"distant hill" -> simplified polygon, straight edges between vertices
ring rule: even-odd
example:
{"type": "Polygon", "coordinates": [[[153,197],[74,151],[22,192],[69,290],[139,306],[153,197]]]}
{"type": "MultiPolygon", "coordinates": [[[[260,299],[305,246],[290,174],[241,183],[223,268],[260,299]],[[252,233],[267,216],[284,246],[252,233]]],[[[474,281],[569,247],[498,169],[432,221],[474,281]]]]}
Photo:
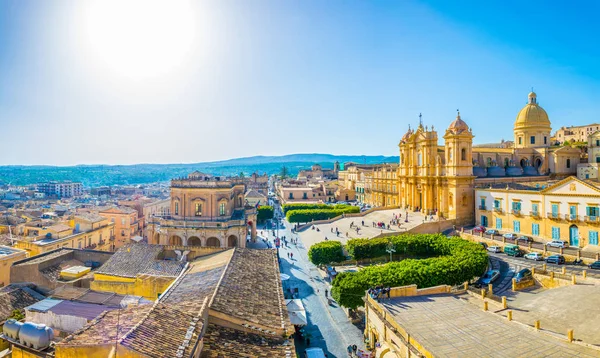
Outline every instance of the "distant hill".
{"type": "Polygon", "coordinates": [[[352,162],[367,164],[398,162],[399,158],[392,156],[364,156],[317,154],[292,154],[281,156],[258,156],[232,159],[223,161],[187,164],[146,164],[124,165],[81,165],[64,167],[50,166],[0,166],[0,183],[19,185],[28,185],[51,180],[64,181],[62,180],[80,181],[87,187],[91,187],[111,185],[122,185],[143,184],[167,181],[173,178],[187,175],[190,171],[199,170],[207,173],[223,175],[237,175],[241,172],[248,175],[254,172],[272,174],[278,174],[284,165],[288,168],[291,175],[296,175],[300,169],[307,168],[316,163],[320,164],[325,168],[333,168],[333,163],[338,161],[342,164],[346,162],[352,162]]]}

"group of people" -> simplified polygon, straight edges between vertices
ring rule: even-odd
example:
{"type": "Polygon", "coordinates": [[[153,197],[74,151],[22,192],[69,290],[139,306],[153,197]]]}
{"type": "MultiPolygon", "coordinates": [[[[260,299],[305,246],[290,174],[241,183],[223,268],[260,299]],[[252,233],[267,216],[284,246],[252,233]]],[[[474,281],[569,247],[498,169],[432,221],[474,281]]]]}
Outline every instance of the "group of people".
{"type": "Polygon", "coordinates": [[[385,287],[382,285],[380,285],[373,288],[369,288],[368,293],[371,298],[378,300],[383,297],[387,296],[387,298],[390,298],[390,292],[391,288],[389,287],[385,287]]]}
{"type": "Polygon", "coordinates": [[[349,357],[355,357],[357,353],[358,348],[356,344],[352,345],[348,345],[347,350],[349,357]]]}
{"type": "Polygon", "coordinates": [[[387,227],[386,224],[383,222],[373,222],[373,227],[377,227],[381,229],[390,229],[390,224],[387,224],[387,227]]]}

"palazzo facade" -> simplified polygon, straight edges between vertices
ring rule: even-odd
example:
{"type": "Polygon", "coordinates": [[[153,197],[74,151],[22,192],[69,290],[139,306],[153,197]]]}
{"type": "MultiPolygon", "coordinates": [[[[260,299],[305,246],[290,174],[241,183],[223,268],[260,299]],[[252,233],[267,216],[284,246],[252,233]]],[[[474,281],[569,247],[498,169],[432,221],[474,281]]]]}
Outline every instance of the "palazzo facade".
{"type": "Polygon", "coordinates": [[[148,226],[147,235],[150,243],[154,244],[180,246],[235,247],[245,247],[247,236],[256,239],[256,220],[257,212],[255,207],[246,205],[244,197],[245,191],[245,185],[224,177],[216,177],[198,172],[193,172],[186,178],[172,179],[171,184],[171,197],[170,214],[154,216],[148,226]]]}

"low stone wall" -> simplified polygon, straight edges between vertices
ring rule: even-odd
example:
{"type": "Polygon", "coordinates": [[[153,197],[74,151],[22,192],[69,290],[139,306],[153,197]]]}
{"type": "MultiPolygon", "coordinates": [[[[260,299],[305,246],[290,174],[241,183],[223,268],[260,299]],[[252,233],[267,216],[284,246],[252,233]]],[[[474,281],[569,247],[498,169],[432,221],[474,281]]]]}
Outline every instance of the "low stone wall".
{"type": "Polygon", "coordinates": [[[309,228],[313,225],[328,224],[347,217],[351,218],[354,217],[363,217],[373,212],[385,210],[390,210],[399,209],[399,206],[391,206],[387,207],[380,207],[372,208],[363,212],[359,213],[352,213],[340,215],[336,217],[326,220],[322,220],[314,221],[301,225],[296,228],[296,231],[301,231],[305,230],[309,228]]]}

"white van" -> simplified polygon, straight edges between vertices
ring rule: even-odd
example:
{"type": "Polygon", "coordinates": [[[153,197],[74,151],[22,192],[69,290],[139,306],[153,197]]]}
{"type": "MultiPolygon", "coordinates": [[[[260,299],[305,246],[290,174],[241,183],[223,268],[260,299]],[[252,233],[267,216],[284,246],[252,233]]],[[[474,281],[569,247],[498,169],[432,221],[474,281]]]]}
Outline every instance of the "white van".
{"type": "Polygon", "coordinates": [[[311,347],[313,348],[308,348],[306,349],[304,354],[305,358],[324,358],[326,357],[325,354],[321,348],[315,347],[311,347]]]}

